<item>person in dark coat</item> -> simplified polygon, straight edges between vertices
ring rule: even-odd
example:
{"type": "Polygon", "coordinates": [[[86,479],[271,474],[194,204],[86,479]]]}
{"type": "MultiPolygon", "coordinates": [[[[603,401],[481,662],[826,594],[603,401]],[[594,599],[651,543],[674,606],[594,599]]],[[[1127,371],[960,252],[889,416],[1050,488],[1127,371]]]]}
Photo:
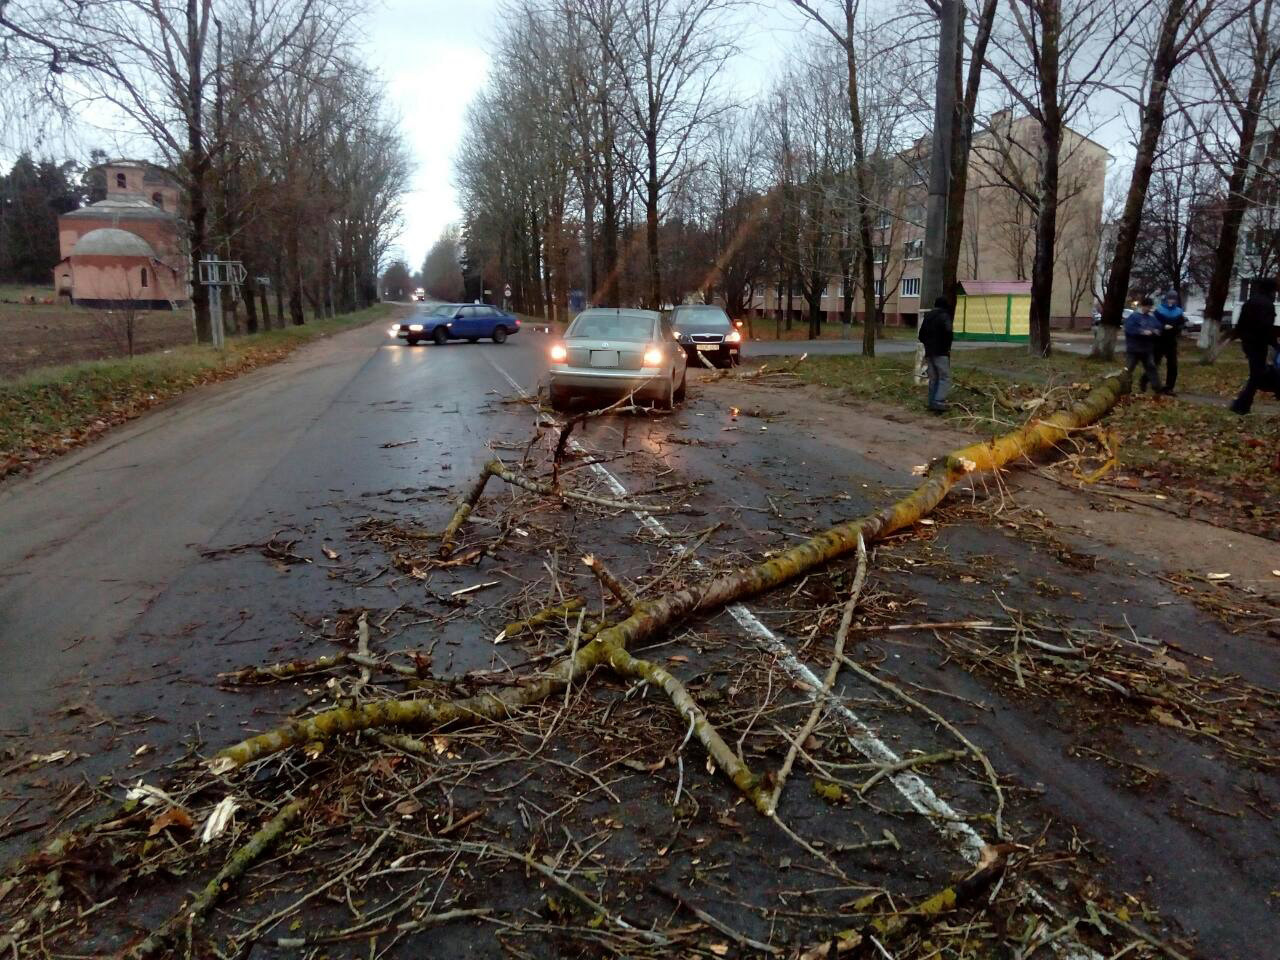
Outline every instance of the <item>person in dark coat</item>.
{"type": "Polygon", "coordinates": [[[945,403],[950,387],[950,355],[953,339],[953,319],[950,305],[945,297],[937,297],[933,308],[924,315],[918,333],[918,339],[923,346],[928,375],[928,409],[935,412],[945,412],[948,408],[945,403]]]}
{"type": "Polygon", "coordinates": [[[1178,372],[1178,342],[1187,321],[1176,290],[1169,288],[1160,304],[1156,306],[1153,312],[1162,324],[1162,331],[1155,341],[1153,352],[1154,363],[1158,367],[1163,359],[1165,366],[1165,381],[1162,388],[1157,381],[1154,385],[1156,391],[1171,395],[1175,389],[1178,372]]]}
{"type": "Polygon", "coordinates": [[[1144,297],[1139,306],[1124,319],[1124,327],[1126,347],[1126,371],[1131,385],[1133,371],[1140,362],[1145,371],[1139,387],[1145,391],[1149,383],[1158,392],[1159,375],[1154,362],[1154,350],[1156,339],[1163,333],[1163,323],[1152,313],[1153,301],[1150,297],[1144,297]]]}
{"type": "Polygon", "coordinates": [[[1277,348],[1276,310],[1274,305],[1275,281],[1260,281],[1255,283],[1252,293],[1242,308],[1230,336],[1238,337],[1249,366],[1248,379],[1229,409],[1240,415],[1249,414],[1257,390],[1277,387],[1272,381],[1275,374],[1268,370],[1268,351],[1277,348]]]}

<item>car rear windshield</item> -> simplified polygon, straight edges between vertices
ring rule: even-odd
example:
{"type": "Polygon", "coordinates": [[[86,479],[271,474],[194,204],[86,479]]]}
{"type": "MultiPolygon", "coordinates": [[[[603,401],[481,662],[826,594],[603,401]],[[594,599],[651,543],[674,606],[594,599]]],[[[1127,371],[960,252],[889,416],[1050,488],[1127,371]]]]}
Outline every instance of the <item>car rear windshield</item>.
{"type": "Polygon", "coordinates": [[[653,335],[653,321],[646,317],[611,314],[593,314],[585,313],[578,316],[567,333],[567,337],[582,338],[627,340],[636,341],[649,340],[653,335]]]}
{"type": "Polygon", "coordinates": [[[694,310],[678,310],[673,313],[671,320],[672,327],[683,333],[723,333],[732,329],[732,325],[727,315],[720,309],[696,309],[694,310]]]}

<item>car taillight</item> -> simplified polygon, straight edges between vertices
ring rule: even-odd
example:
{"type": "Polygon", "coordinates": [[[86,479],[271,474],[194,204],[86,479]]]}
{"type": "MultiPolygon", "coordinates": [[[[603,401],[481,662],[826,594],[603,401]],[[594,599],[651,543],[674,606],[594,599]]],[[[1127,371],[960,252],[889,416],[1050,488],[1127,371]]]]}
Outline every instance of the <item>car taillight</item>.
{"type": "Polygon", "coordinates": [[[565,346],[561,344],[554,344],[550,350],[550,356],[553,362],[564,362],[567,358],[567,350],[565,346]]]}
{"type": "Polygon", "coordinates": [[[741,341],[742,337],[741,333],[737,330],[733,330],[725,336],[725,342],[730,343],[738,343],[741,341]]]}
{"type": "Polygon", "coordinates": [[[643,358],[643,362],[645,366],[652,367],[661,365],[664,361],[664,352],[659,348],[655,347],[651,347],[645,351],[643,358]]]}

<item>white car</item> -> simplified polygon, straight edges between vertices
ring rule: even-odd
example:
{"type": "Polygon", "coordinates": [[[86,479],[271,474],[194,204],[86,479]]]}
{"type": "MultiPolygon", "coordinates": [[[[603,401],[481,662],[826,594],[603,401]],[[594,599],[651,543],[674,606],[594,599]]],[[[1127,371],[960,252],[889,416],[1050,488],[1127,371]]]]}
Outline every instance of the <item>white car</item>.
{"type": "Polygon", "coordinates": [[[660,408],[669,409],[684,398],[686,391],[687,363],[684,349],[675,341],[672,329],[658,312],[635,309],[591,308],[579,314],[566,331],[563,339],[550,346],[550,398],[553,409],[564,410],[576,395],[605,395],[614,400],[632,393],[638,401],[655,401],[660,408]]]}

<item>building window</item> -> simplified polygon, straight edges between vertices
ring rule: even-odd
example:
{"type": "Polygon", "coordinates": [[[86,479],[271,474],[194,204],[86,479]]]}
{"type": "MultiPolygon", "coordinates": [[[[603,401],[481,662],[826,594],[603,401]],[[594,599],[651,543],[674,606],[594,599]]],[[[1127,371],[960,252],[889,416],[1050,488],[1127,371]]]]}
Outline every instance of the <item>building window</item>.
{"type": "Polygon", "coordinates": [[[886,211],[883,211],[878,214],[875,225],[877,229],[888,229],[891,224],[891,217],[890,213],[886,211]]]}
{"type": "Polygon", "coordinates": [[[142,267],[140,275],[142,288],[148,288],[149,282],[148,271],[146,267],[142,267]]]}
{"type": "Polygon", "coordinates": [[[115,177],[117,189],[125,189],[127,186],[126,175],[122,172],[118,172],[115,177]]]}
{"type": "Polygon", "coordinates": [[[163,196],[159,191],[152,194],[152,201],[155,206],[163,210],[164,208],[164,201],[163,196]]]}
{"type": "Polygon", "coordinates": [[[875,263],[885,263],[888,257],[888,245],[876,245],[873,249],[873,258],[875,263]]]}
{"type": "Polygon", "coordinates": [[[874,282],[874,293],[877,298],[883,298],[884,294],[884,279],[876,279],[874,282]]]}
{"type": "Polygon", "coordinates": [[[921,279],[917,277],[903,278],[901,294],[904,297],[919,297],[921,279]]]}
{"type": "Polygon", "coordinates": [[[904,244],[904,258],[908,260],[919,259],[922,257],[923,249],[923,239],[908,240],[904,244]]]}
{"type": "Polygon", "coordinates": [[[914,204],[907,208],[906,219],[912,223],[923,226],[926,214],[923,206],[918,204],[914,204]]]}

